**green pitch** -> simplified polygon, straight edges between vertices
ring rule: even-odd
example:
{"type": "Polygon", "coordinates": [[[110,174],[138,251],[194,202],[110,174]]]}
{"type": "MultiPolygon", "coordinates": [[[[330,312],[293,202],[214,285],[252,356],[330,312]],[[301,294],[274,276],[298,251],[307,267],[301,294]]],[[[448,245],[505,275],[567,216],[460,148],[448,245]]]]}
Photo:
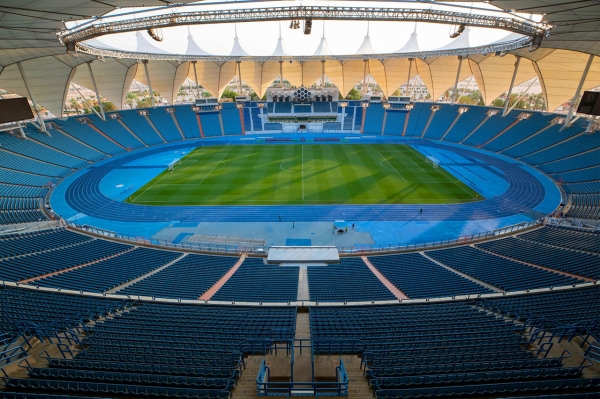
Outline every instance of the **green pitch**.
{"type": "Polygon", "coordinates": [[[452,203],[473,201],[483,199],[478,194],[440,167],[436,168],[425,162],[425,156],[408,145],[299,145],[252,145],[200,147],[186,155],[171,173],[166,170],[129,197],[126,202],[149,205],[279,205],[302,204],[383,204],[406,203],[452,203]]]}

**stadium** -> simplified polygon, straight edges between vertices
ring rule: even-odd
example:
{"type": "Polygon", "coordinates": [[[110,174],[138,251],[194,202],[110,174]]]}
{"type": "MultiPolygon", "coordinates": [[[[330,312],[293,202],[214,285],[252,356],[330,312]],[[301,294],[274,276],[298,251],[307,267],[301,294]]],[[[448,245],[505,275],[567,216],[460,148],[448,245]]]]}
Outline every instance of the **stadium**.
{"type": "Polygon", "coordinates": [[[600,101],[600,6],[596,0],[384,1],[340,0],[268,1],[44,0],[11,0],[0,3],[0,387],[0,399],[142,398],[167,397],[211,399],[306,396],[392,399],[443,397],[470,398],[600,398],[600,101]]]}

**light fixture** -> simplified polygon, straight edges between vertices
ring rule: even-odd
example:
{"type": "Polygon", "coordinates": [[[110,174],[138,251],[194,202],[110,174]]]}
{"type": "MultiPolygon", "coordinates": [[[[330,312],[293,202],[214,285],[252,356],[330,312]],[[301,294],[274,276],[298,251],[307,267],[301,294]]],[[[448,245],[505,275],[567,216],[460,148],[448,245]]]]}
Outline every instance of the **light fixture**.
{"type": "Polygon", "coordinates": [[[310,19],[306,19],[304,26],[304,33],[305,35],[309,35],[311,34],[312,26],[312,19],[308,18],[310,19]]]}
{"type": "Polygon", "coordinates": [[[450,38],[455,38],[459,36],[463,33],[466,28],[466,26],[465,24],[461,24],[457,29],[457,30],[450,34],[450,38]]]}
{"type": "Polygon", "coordinates": [[[338,105],[342,108],[346,108],[348,106],[348,102],[346,101],[342,101],[338,102],[338,105]]]}
{"type": "Polygon", "coordinates": [[[299,20],[291,20],[289,28],[292,29],[298,29],[300,28],[300,24],[299,20]]]}
{"type": "Polygon", "coordinates": [[[391,106],[392,105],[388,103],[384,103],[383,106],[384,109],[389,109],[391,106]]]}

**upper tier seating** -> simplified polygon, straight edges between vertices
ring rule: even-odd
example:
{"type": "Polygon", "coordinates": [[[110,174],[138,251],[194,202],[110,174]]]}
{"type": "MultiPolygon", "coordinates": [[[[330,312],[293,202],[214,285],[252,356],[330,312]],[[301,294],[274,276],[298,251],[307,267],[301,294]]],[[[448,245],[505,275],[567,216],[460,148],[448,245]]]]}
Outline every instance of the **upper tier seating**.
{"type": "Polygon", "coordinates": [[[492,291],[440,266],[418,253],[378,256],[369,257],[369,261],[390,281],[411,299],[421,298],[446,297],[458,295],[484,293],[491,293],[492,291]]]}
{"type": "Polygon", "coordinates": [[[600,180],[595,182],[587,182],[576,184],[566,184],[562,186],[567,194],[582,193],[600,193],[600,180]]]}
{"type": "Polygon", "coordinates": [[[588,152],[552,162],[546,163],[538,166],[538,168],[544,172],[549,173],[556,173],[597,166],[600,158],[600,149],[596,149],[588,152]]]}
{"type": "Polygon", "coordinates": [[[385,300],[395,300],[396,298],[377,278],[360,258],[343,258],[340,265],[314,266],[308,266],[307,271],[310,297],[310,301],[329,302],[360,301],[385,300]]]}
{"type": "Polygon", "coordinates": [[[458,114],[458,107],[450,105],[443,105],[440,109],[435,112],[427,131],[424,136],[425,138],[438,140],[442,138],[447,130],[456,118],[458,114]]]}
{"type": "Polygon", "coordinates": [[[391,111],[387,110],[386,113],[386,120],[384,130],[384,135],[402,135],[406,118],[408,115],[408,113],[403,111],[391,111]]]}
{"type": "Polygon", "coordinates": [[[553,178],[560,183],[582,182],[589,181],[595,181],[600,180],[600,166],[596,166],[588,168],[575,171],[568,172],[555,174],[553,178]]]}
{"type": "Polygon", "coordinates": [[[546,226],[544,228],[518,235],[518,237],[523,239],[566,248],[571,248],[591,252],[600,253],[600,233],[580,230],[564,227],[546,226]]]}
{"type": "Polygon", "coordinates": [[[231,103],[234,107],[226,107],[221,111],[223,122],[224,120],[223,129],[225,135],[238,135],[242,134],[242,127],[240,119],[239,110],[235,106],[235,104],[231,103]]]}
{"type": "Polygon", "coordinates": [[[87,164],[85,160],[68,155],[45,146],[33,140],[23,140],[7,134],[0,134],[0,145],[4,151],[7,151],[45,162],[54,165],[75,169],[81,168],[87,164]]]}
{"type": "Polygon", "coordinates": [[[502,118],[499,113],[489,118],[489,120],[484,124],[484,126],[465,138],[462,142],[463,144],[476,147],[480,147],[498,135],[516,121],[515,118],[510,116],[502,118]]]}
{"type": "Polygon", "coordinates": [[[126,149],[134,149],[141,148],[145,146],[143,142],[131,133],[124,127],[120,124],[118,120],[114,120],[109,118],[105,121],[103,121],[99,118],[93,115],[88,117],[93,121],[94,126],[117,143],[126,149]]]}
{"type": "Polygon", "coordinates": [[[168,142],[182,141],[182,137],[178,130],[172,115],[164,109],[157,108],[157,109],[148,110],[150,111],[148,117],[153,124],[160,133],[163,138],[168,142]]]}
{"type": "MultiPolygon", "coordinates": [[[[462,113],[452,128],[443,138],[444,141],[459,143],[473,131],[487,117],[488,107],[481,107],[473,106],[471,107],[467,107],[467,112],[462,113]]],[[[481,127],[485,126],[487,125],[485,124],[481,127]]]]}
{"type": "Polygon", "coordinates": [[[93,239],[94,240],[42,252],[0,259],[0,280],[18,281],[58,271],[92,262],[97,261],[109,256],[124,252],[132,248],[131,246],[109,241],[93,239]]]}
{"type": "Polygon", "coordinates": [[[73,155],[73,156],[95,162],[104,159],[105,155],[100,152],[80,143],[80,142],[67,135],[60,132],[59,130],[51,129],[49,131],[52,137],[46,135],[38,132],[33,129],[27,129],[27,133],[28,137],[61,151],[66,152],[73,155]]]}
{"type": "MultiPolygon", "coordinates": [[[[485,149],[496,152],[502,151],[518,143],[542,129],[546,127],[555,116],[553,115],[544,115],[538,112],[533,112],[530,117],[519,121],[505,133],[490,141],[482,147],[485,149]]],[[[504,118],[515,118],[520,114],[513,112],[504,118]]]]}
{"type": "Polygon", "coordinates": [[[29,173],[25,173],[14,170],[0,168],[0,183],[33,186],[38,186],[38,187],[47,185],[49,183],[56,183],[58,179],[29,173]]]}
{"type": "Polygon", "coordinates": [[[260,108],[252,108],[251,110],[253,129],[255,131],[261,131],[263,130],[262,125],[260,113],[260,108]]]}
{"type": "Polygon", "coordinates": [[[310,113],[312,112],[312,108],[311,105],[294,105],[293,110],[294,113],[310,113]]]}
{"type": "Polygon", "coordinates": [[[600,256],[577,251],[554,247],[520,239],[510,237],[503,239],[477,244],[476,246],[492,252],[518,260],[553,269],[585,277],[596,279],[600,279],[600,256]]]}
{"type": "Polygon", "coordinates": [[[220,301],[277,302],[281,302],[296,301],[298,293],[298,275],[299,271],[298,267],[283,267],[264,264],[263,259],[247,258],[229,280],[215,294],[211,299],[220,301]]]}
{"type": "Polygon", "coordinates": [[[428,119],[431,114],[431,103],[415,103],[413,109],[409,111],[408,118],[409,118],[406,130],[405,136],[416,136],[420,137],[427,123],[428,119]]]}
{"type": "Polygon", "coordinates": [[[288,102],[283,102],[279,103],[274,103],[274,110],[269,112],[278,113],[292,113],[292,103],[288,102]]]}
{"type": "Polygon", "coordinates": [[[364,133],[373,134],[381,134],[383,126],[383,118],[385,110],[380,104],[372,104],[366,109],[366,113],[364,127],[364,133]]]}
{"type": "Polygon", "coordinates": [[[166,268],[118,292],[119,294],[130,295],[155,296],[155,297],[179,299],[197,299],[213,285],[237,262],[238,258],[204,255],[189,254],[166,268]]]}
{"type": "Polygon", "coordinates": [[[16,197],[39,198],[44,197],[48,189],[40,187],[33,187],[17,185],[5,184],[0,183],[0,197],[16,197]]]}
{"type": "Polygon", "coordinates": [[[139,115],[136,110],[130,111],[121,111],[120,113],[123,117],[121,120],[133,133],[147,145],[156,145],[165,143],[165,141],[157,134],[144,117],[139,115]]]}
{"type": "Polygon", "coordinates": [[[198,126],[197,115],[190,106],[183,106],[179,107],[175,107],[175,115],[179,125],[186,139],[200,138],[200,131],[198,126]]]}
{"type": "Polygon", "coordinates": [[[514,158],[523,157],[553,145],[569,138],[581,132],[582,129],[577,126],[577,124],[568,129],[561,132],[562,125],[558,124],[551,125],[551,127],[536,135],[530,135],[527,139],[522,141],[514,146],[502,151],[503,154],[514,158]]]}
{"type": "Polygon", "coordinates": [[[457,270],[506,291],[522,290],[552,286],[558,286],[575,284],[583,281],[555,273],[553,273],[481,251],[471,247],[459,247],[425,252],[428,256],[457,270]]]}
{"type": "MultiPolygon", "coordinates": [[[[0,211],[0,224],[12,224],[27,223],[36,222],[42,220],[46,220],[45,214],[39,210],[33,209],[27,210],[14,210],[0,211]]],[[[2,201],[0,198],[0,206],[2,206],[2,201]]]]}
{"type": "Polygon", "coordinates": [[[204,137],[220,136],[224,135],[221,129],[218,110],[214,112],[204,112],[200,113],[200,119],[203,131],[204,137]]]}
{"type": "Polygon", "coordinates": [[[544,164],[568,157],[577,154],[600,147],[600,142],[597,135],[583,134],[531,155],[521,158],[525,162],[532,165],[537,165],[544,164]]]}
{"type": "Polygon", "coordinates": [[[71,117],[65,121],[57,120],[56,123],[61,126],[61,130],[65,132],[69,135],[106,154],[113,155],[126,151],[124,148],[104,136],[95,130],[90,125],[79,123],[77,117],[71,117]]]}
{"type": "Polygon", "coordinates": [[[36,282],[39,286],[96,292],[104,292],[143,275],[165,265],[181,256],[179,252],[165,251],[139,247],[133,250],[105,260],[68,272],[47,277],[36,282]]]}
{"type": "Polygon", "coordinates": [[[328,102],[314,102],[313,104],[314,112],[317,113],[331,113],[333,109],[337,109],[337,106],[332,107],[332,103],[328,102]]]}

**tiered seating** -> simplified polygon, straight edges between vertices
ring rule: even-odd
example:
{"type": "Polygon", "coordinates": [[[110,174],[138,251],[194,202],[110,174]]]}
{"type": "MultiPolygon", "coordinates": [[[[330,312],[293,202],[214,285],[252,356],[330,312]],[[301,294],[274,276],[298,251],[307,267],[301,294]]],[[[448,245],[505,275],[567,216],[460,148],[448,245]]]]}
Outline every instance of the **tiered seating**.
{"type": "Polygon", "coordinates": [[[578,154],[596,148],[600,147],[597,136],[593,135],[583,134],[572,139],[534,154],[522,158],[523,161],[532,165],[537,165],[554,161],[573,155],[578,154]]]}
{"type": "Polygon", "coordinates": [[[27,210],[16,210],[0,211],[0,224],[10,224],[27,223],[34,222],[42,220],[46,220],[46,216],[42,211],[34,209],[27,210]]]}
{"type": "Polygon", "coordinates": [[[600,181],[596,182],[588,182],[576,184],[566,184],[562,186],[567,194],[592,193],[600,193],[600,181]]]}
{"type": "MultiPolygon", "coordinates": [[[[490,118],[490,120],[486,123],[485,128],[481,128],[465,139],[462,143],[466,145],[477,147],[481,146],[496,136],[515,122],[515,116],[509,116],[502,118],[499,113],[490,118]]],[[[509,130],[503,134],[510,134],[510,128],[509,130]]]]}
{"type": "Polygon", "coordinates": [[[169,142],[181,141],[182,137],[170,113],[167,113],[165,109],[155,109],[149,111],[149,118],[160,133],[163,138],[169,142]]]}
{"type": "Polygon", "coordinates": [[[596,220],[600,219],[600,194],[579,194],[571,196],[572,200],[572,204],[571,208],[567,212],[566,216],[570,217],[583,219],[596,220]]]}
{"type": "Polygon", "coordinates": [[[19,154],[51,164],[73,169],[77,169],[84,166],[88,163],[81,159],[70,156],[64,153],[53,150],[32,140],[22,140],[7,134],[2,134],[0,137],[0,144],[4,150],[19,154]]]}
{"type": "Polygon", "coordinates": [[[109,241],[95,239],[78,244],[70,245],[66,247],[40,252],[6,258],[0,260],[0,279],[14,281],[18,281],[49,273],[100,260],[106,257],[127,251],[132,248],[131,246],[109,241]]]}
{"type": "Polygon", "coordinates": [[[109,300],[101,298],[93,298],[75,295],[70,295],[6,287],[2,286],[0,290],[0,306],[3,310],[0,314],[0,330],[15,333],[19,331],[14,322],[30,322],[40,325],[62,327],[66,325],[72,325],[72,321],[81,320],[85,321],[104,316],[124,307],[127,304],[119,300],[109,300]]]}
{"type": "Polygon", "coordinates": [[[122,111],[120,112],[123,117],[122,122],[126,124],[129,129],[133,131],[136,136],[140,139],[147,145],[152,145],[163,144],[164,140],[157,134],[144,117],[137,114],[137,111],[122,111]]]}
{"type": "Polygon", "coordinates": [[[4,198],[0,197],[0,209],[8,211],[9,210],[24,210],[35,209],[39,207],[40,199],[36,198],[12,198],[14,197],[4,198]]]}
{"type": "Polygon", "coordinates": [[[343,130],[352,130],[354,114],[355,107],[351,107],[343,108],[339,107],[338,112],[341,113],[345,112],[346,114],[344,118],[343,125],[343,130]]]}
{"type": "Polygon", "coordinates": [[[49,183],[56,182],[58,180],[55,178],[50,178],[47,176],[43,176],[35,174],[27,173],[20,172],[15,170],[0,168],[0,183],[11,184],[23,185],[32,186],[43,186],[49,183]]]}
{"type": "Polygon", "coordinates": [[[408,136],[421,136],[429,118],[431,114],[431,103],[420,103],[418,102],[414,104],[414,108],[410,111],[408,117],[409,119],[405,135],[408,136]]]}
{"type": "MultiPolygon", "coordinates": [[[[481,305],[497,313],[509,316],[522,321],[529,320],[542,321],[541,325],[547,328],[570,325],[577,323],[581,325],[588,323],[594,324],[600,317],[600,309],[597,305],[600,300],[600,287],[592,285],[592,287],[540,293],[520,296],[482,301],[481,305]]],[[[600,324],[593,330],[596,334],[600,333],[600,324]]]]}
{"type": "Polygon", "coordinates": [[[79,123],[76,118],[70,118],[65,121],[60,120],[54,121],[61,126],[61,130],[65,132],[69,135],[97,149],[102,152],[110,155],[114,155],[125,151],[125,148],[118,145],[103,136],[88,125],[86,124],[79,123]]]}
{"type": "Polygon", "coordinates": [[[371,104],[366,110],[365,122],[364,127],[364,133],[375,134],[381,134],[383,126],[383,118],[385,110],[380,104],[371,104]]]}
{"type": "Polygon", "coordinates": [[[365,112],[363,107],[357,106],[352,108],[354,108],[354,129],[356,132],[360,131],[361,126],[362,122],[363,112],[365,112]]]}
{"type": "Polygon", "coordinates": [[[219,118],[219,111],[211,112],[202,112],[200,115],[200,119],[202,126],[203,132],[205,137],[217,136],[221,136],[223,134],[221,130],[221,126],[219,118]]]}
{"type": "Polygon", "coordinates": [[[9,197],[32,198],[39,198],[44,197],[48,189],[39,187],[32,187],[19,185],[5,184],[0,183],[0,197],[9,197]]]}
{"type": "Polygon", "coordinates": [[[389,111],[389,109],[386,113],[386,121],[384,129],[384,134],[389,135],[402,135],[406,118],[408,115],[408,113],[403,111],[389,111]]]}
{"type": "Polygon", "coordinates": [[[527,240],[534,241],[546,244],[585,251],[600,253],[600,234],[596,232],[584,231],[572,228],[562,227],[546,226],[544,228],[518,235],[518,237],[527,240]]]}
{"type": "Polygon", "coordinates": [[[296,301],[298,290],[298,277],[299,271],[298,267],[285,267],[269,265],[264,264],[263,259],[247,258],[229,280],[216,293],[211,299],[221,301],[272,302],[281,302],[296,301]]]}
{"type": "Polygon", "coordinates": [[[262,126],[260,112],[260,108],[251,108],[251,113],[253,126],[253,130],[256,131],[262,131],[262,126]]]}
{"type": "Polygon", "coordinates": [[[587,168],[580,170],[556,174],[552,177],[556,180],[561,183],[573,183],[591,181],[595,181],[600,180],[600,166],[593,167],[587,168]]]}
{"type": "Polygon", "coordinates": [[[557,173],[590,167],[597,166],[600,158],[600,150],[598,149],[592,151],[565,159],[539,165],[539,169],[547,173],[557,173]]]}
{"type": "Polygon", "coordinates": [[[0,236],[0,259],[16,256],[31,254],[54,249],[58,249],[77,244],[94,240],[90,237],[79,234],[63,229],[54,229],[50,230],[41,230],[33,232],[0,236]]]}
{"type": "MultiPolygon", "coordinates": [[[[243,356],[239,346],[245,339],[269,338],[272,329],[286,328],[293,331],[295,320],[295,309],[248,309],[228,307],[182,306],[152,304],[141,306],[96,325],[91,331],[92,335],[84,340],[85,350],[78,353],[74,359],[49,358],[47,369],[29,367],[29,378],[13,378],[5,380],[9,388],[25,388],[34,392],[71,393],[84,393],[88,392],[116,394],[120,396],[151,397],[161,396],[199,398],[228,398],[242,368],[243,356]]],[[[264,348],[257,347],[258,353],[265,353],[264,348]]]]}
{"type": "Polygon", "coordinates": [[[331,113],[332,109],[336,109],[338,107],[337,106],[332,108],[332,103],[328,102],[314,102],[313,104],[314,112],[317,113],[331,113]]]}
{"type": "Polygon", "coordinates": [[[91,292],[104,292],[139,277],[167,264],[181,256],[178,252],[165,251],[146,248],[137,248],[132,251],[68,272],[51,276],[37,281],[36,284],[47,287],[80,290],[91,292]]]}
{"type": "Polygon", "coordinates": [[[20,156],[0,149],[0,165],[5,168],[13,170],[36,174],[51,177],[62,177],[70,173],[71,169],[38,161],[20,156]]]}
{"type": "Polygon", "coordinates": [[[240,118],[239,111],[236,107],[236,103],[225,103],[222,112],[221,110],[223,121],[224,121],[223,128],[225,135],[238,135],[242,134],[242,128],[240,118]]]}
{"type": "Polygon", "coordinates": [[[127,149],[135,149],[144,147],[143,143],[120,124],[118,120],[115,120],[108,118],[105,122],[96,117],[90,116],[93,121],[94,126],[120,145],[127,149]]]}
{"type": "Polygon", "coordinates": [[[436,111],[426,133],[425,133],[424,137],[430,139],[434,139],[438,140],[441,139],[458,114],[458,107],[450,105],[442,105],[440,109],[436,111]]]}
{"type": "Polygon", "coordinates": [[[553,145],[581,132],[581,129],[574,127],[561,132],[560,129],[564,126],[559,124],[555,124],[538,135],[531,136],[528,139],[521,142],[513,147],[509,148],[501,152],[505,155],[515,158],[522,157],[533,153],[553,145]]]}
{"type": "Polygon", "coordinates": [[[292,103],[288,102],[281,102],[279,103],[274,103],[274,108],[273,113],[292,113],[292,103]]]}
{"type": "Polygon", "coordinates": [[[264,130],[267,131],[281,131],[282,129],[282,125],[281,123],[265,122],[264,125],[264,130]]]}
{"type": "MultiPolygon", "coordinates": [[[[538,112],[533,112],[529,118],[520,121],[508,131],[486,144],[483,148],[491,151],[498,152],[514,145],[534,134],[548,125],[555,116],[553,115],[547,115],[545,116],[538,112]]],[[[519,114],[513,111],[513,113],[504,118],[511,119],[519,114]]]]}
{"type": "Polygon", "coordinates": [[[56,149],[93,162],[101,160],[105,158],[105,155],[80,143],[67,135],[64,134],[57,130],[53,129],[49,130],[51,137],[33,130],[29,129],[27,133],[29,137],[34,139],[56,149]]]}
{"type": "Polygon", "coordinates": [[[293,109],[293,113],[310,113],[312,112],[312,108],[311,105],[307,105],[301,104],[303,105],[297,104],[299,105],[294,105],[293,109]]]}
{"type": "Polygon", "coordinates": [[[245,130],[247,131],[251,131],[252,129],[252,120],[251,112],[252,108],[245,107],[244,109],[243,107],[243,114],[245,130]]]}
{"type": "Polygon", "coordinates": [[[529,241],[509,237],[504,239],[477,244],[476,246],[495,253],[515,259],[549,268],[558,270],[577,275],[595,279],[600,279],[600,256],[567,249],[557,248],[529,241]]]}
{"type": "Polygon", "coordinates": [[[559,286],[575,284],[583,281],[557,273],[553,273],[481,251],[471,247],[458,247],[442,250],[425,252],[428,256],[457,270],[506,291],[512,291],[553,286],[559,286]]]}
{"type": "Polygon", "coordinates": [[[327,302],[361,301],[384,300],[395,300],[396,298],[379,280],[370,270],[364,262],[359,258],[343,258],[340,265],[314,266],[308,266],[307,269],[310,297],[310,301],[327,302]]]}
{"type": "Polygon", "coordinates": [[[231,268],[238,258],[234,258],[218,256],[200,255],[190,254],[174,263],[165,269],[142,280],[118,292],[119,294],[130,295],[155,296],[155,297],[180,299],[197,299],[213,285],[231,268]]]}
{"type": "MultiPolygon", "coordinates": [[[[489,109],[485,107],[471,106],[473,107],[468,107],[468,111],[462,114],[456,123],[444,138],[444,141],[456,142],[457,143],[462,141],[466,137],[487,117],[486,113],[489,109]]],[[[481,127],[485,129],[485,125],[481,127]]]]}
{"type": "Polygon", "coordinates": [[[440,266],[418,253],[380,256],[369,257],[369,261],[391,282],[411,299],[419,298],[448,297],[458,295],[484,293],[492,293],[490,290],[440,266]]]}
{"type": "MultiPolygon", "coordinates": [[[[557,385],[568,386],[574,389],[585,389],[586,380],[579,378],[582,374],[580,367],[562,367],[562,358],[538,358],[536,352],[528,350],[527,340],[519,334],[521,327],[474,308],[462,302],[432,305],[375,307],[361,308],[310,308],[311,334],[313,338],[349,338],[362,340],[366,347],[362,355],[362,361],[366,368],[366,375],[378,398],[405,398],[440,396],[472,396],[478,393],[501,393],[511,385],[516,392],[540,391],[544,393],[557,385]]],[[[322,353],[327,351],[325,346],[322,350],[317,344],[316,350],[322,353]]]]}
{"type": "Polygon", "coordinates": [[[182,131],[186,139],[200,138],[200,133],[198,125],[196,113],[192,109],[189,105],[184,105],[186,106],[175,107],[175,116],[182,131]]]}

